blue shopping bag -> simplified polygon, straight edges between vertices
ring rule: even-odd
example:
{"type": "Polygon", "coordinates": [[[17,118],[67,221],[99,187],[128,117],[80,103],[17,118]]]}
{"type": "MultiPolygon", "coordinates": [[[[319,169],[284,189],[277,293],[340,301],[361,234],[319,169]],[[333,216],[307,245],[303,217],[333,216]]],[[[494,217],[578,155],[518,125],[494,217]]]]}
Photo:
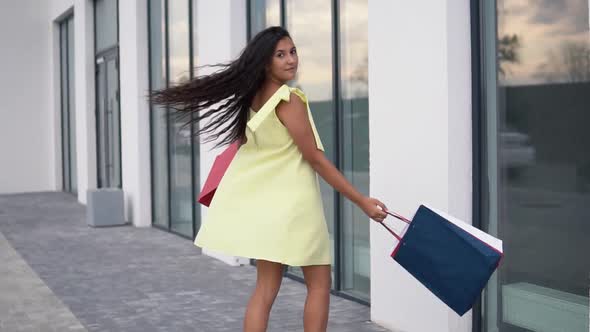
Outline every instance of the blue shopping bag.
{"type": "Polygon", "coordinates": [[[489,279],[498,266],[503,256],[502,241],[468,224],[437,210],[421,205],[411,221],[397,214],[387,213],[409,224],[401,237],[382,222],[380,223],[400,241],[391,254],[392,258],[460,316],[470,310],[486,285],[489,279]]]}

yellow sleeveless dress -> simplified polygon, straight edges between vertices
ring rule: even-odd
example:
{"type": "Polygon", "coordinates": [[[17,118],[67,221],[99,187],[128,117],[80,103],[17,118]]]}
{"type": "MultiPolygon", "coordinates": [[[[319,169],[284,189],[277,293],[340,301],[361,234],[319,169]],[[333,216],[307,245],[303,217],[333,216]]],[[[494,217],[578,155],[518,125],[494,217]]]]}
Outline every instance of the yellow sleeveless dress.
{"type": "Polygon", "coordinates": [[[317,174],[303,157],[287,130],[277,117],[275,110],[281,100],[289,101],[292,92],[303,100],[306,104],[317,148],[325,151],[314,123],[307,99],[301,90],[282,85],[258,112],[250,111],[246,132],[247,142],[241,146],[223,177],[212,200],[205,218],[194,242],[196,246],[231,255],[277,262],[292,266],[323,265],[331,264],[332,258],[327,225],[324,213],[317,174]]]}

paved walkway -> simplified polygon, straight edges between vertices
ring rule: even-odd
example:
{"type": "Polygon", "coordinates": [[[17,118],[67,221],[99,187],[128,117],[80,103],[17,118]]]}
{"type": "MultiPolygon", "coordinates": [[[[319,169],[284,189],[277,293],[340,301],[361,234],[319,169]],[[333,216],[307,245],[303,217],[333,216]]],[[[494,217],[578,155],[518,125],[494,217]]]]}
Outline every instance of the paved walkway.
{"type": "MultiPolygon", "coordinates": [[[[79,204],[73,196],[63,193],[46,192],[28,194],[0,195],[0,304],[0,331],[122,331],[126,332],[171,331],[240,331],[244,308],[255,280],[255,271],[253,266],[232,267],[209,257],[201,255],[192,242],[160,230],[127,226],[97,229],[86,226],[84,206],[79,204]]],[[[303,331],[302,322],[305,286],[295,281],[285,278],[271,315],[269,331],[303,331]]],[[[332,297],[329,331],[341,332],[388,331],[370,322],[368,307],[337,297],[332,297]]]]}
{"type": "Polygon", "coordinates": [[[54,294],[9,244],[5,237],[0,233],[0,280],[0,331],[87,331],[71,312],[54,294]]]}

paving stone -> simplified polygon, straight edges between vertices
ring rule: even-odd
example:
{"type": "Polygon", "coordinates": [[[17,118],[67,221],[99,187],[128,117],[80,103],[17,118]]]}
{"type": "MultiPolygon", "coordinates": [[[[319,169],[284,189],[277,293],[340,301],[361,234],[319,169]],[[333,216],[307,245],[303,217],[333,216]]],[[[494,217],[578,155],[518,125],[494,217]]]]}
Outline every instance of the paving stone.
{"type": "Polygon", "coordinates": [[[14,249],[0,232],[0,281],[0,331],[11,332],[25,331],[30,332],[34,331],[45,332],[58,331],[62,332],[71,331],[87,331],[74,315],[37,275],[14,249]]]}
{"type": "MultiPolygon", "coordinates": [[[[138,228],[130,226],[95,228],[87,227],[85,220],[85,208],[70,194],[57,192],[0,195],[0,231],[5,237],[0,259],[5,262],[5,247],[13,248],[14,258],[3,268],[13,273],[28,275],[24,278],[0,278],[0,315],[9,304],[5,303],[20,297],[20,309],[11,309],[9,314],[0,317],[0,331],[36,331],[32,321],[49,320],[63,331],[159,331],[212,331],[240,331],[245,307],[255,282],[256,272],[253,266],[232,267],[200,253],[191,241],[155,228],[138,228]],[[40,303],[46,309],[53,307],[56,314],[45,315],[43,310],[21,310],[24,304],[40,303]],[[31,274],[36,277],[36,283],[31,283],[31,274]],[[4,294],[5,289],[13,289],[12,293],[4,294]]],[[[303,308],[306,291],[304,284],[285,278],[271,314],[268,331],[303,331],[303,308]]],[[[353,331],[357,332],[388,331],[369,321],[370,311],[369,307],[332,295],[329,331],[342,332],[353,331]]]]}

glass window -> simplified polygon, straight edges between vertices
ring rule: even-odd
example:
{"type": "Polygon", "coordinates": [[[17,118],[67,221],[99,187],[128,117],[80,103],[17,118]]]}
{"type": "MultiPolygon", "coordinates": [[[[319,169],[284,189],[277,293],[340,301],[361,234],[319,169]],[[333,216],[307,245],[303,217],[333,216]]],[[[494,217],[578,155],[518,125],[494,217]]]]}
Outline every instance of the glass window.
{"type": "MultiPolygon", "coordinates": [[[[195,233],[195,225],[199,226],[199,207],[194,202],[194,193],[200,191],[198,154],[199,150],[199,139],[193,139],[190,126],[185,126],[188,114],[177,114],[174,110],[152,106],[151,115],[152,194],[153,224],[187,237],[193,237],[195,233]]],[[[188,81],[191,75],[191,66],[196,67],[198,63],[197,55],[194,50],[198,34],[196,22],[197,5],[195,0],[168,1],[164,0],[150,0],[149,5],[150,76],[150,89],[157,90],[188,81]]]]}
{"type": "MultiPolygon", "coordinates": [[[[332,58],[332,35],[331,2],[327,0],[287,0],[285,10],[286,26],[292,37],[298,52],[300,60],[297,77],[290,85],[302,89],[307,95],[314,120],[326,151],[326,155],[333,163],[335,159],[334,130],[335,125],[334,116],[332,58]]],[[[334,247],[334,220],[335,216],[334,201],[334,189],[320,178],[320,182],[324,206],[333,249],[334,247]]],[[[293,269],[296,273],[300,274],[299,269],[293,269]]]]}
{"type": "MultiPolygon", "coordinates": [[[[346,177],[363,195],[369,195],[369,140],[368,107],[368,7],[367,0],[348,0],[340,2],[339,24],[340,47],[341,109],[342,136],[339,144],[342,148],[342,164],[341,169],[346,177]]],[[[364,212],[351,202],[344,198],[342,202],[341,230],[342,238],[341,252],[342,258],[342,290],[351,293],[360,298],[368,299],[370,291],[370,255],[369,222],[364,212]]]]}
{"type": "Polygon", "coordinates": [[[173,85],[188,81],[190,77],[189,65],[190,60],[189,55],[189,5],[188,0],[176,0],[174,1],[168,1],[168,20],[169,74],[170,84],[173,85]]]}
{"type": "MultiPolygon", "coordinates": [[[[199,62],[197,46],[197,42],[198,32],[197,28],[198,26],[196,21],[198,17],[197,12],[198,7],[197,4],[197,0],[191,0],[192,10],[191,14],[192,32],[192,45],[191,49],[193,61],[192,65],[193,69],[193,77],[198,75],[196,66],[199,62]]],[[[197,136],[192,138],[193,164],[193,190],[196,196],[201,191],[200,176],[200,138],[197,136]]],[[[194,233],[196,234],[200,228],[201,222],[200,218],[201,214],[201,206],[197,203],[192,204],[194,208],[193,217],[195,221],[194,226],[194,233]]],[[[193,124],[193,128],[191,128],[191,132],[195,132],[197,128],[198,124],[193,124]]],[[[196,119],[196,114],[191,115],[196,119]]]]}
{"type": "Polygon", "coordinates": [[[481,2],[483,7],[482,19],[485,125],[484,148],[486,152],[484,170],[485,195],[482,206],[486,206],[484,229],[504,240],[505,260],[490,282],[484,298],[484,331],[553,331],[584,332],[588,330],[588,285],[590,281],[590,240],[590,155],[587,147],[590,143],[590,112],[590,41],[588,0],[541,1],[499,0],[481,2]]]}
{"type": "Polygon", "coordinates": [[[198,44],[198,26],[197,21],[198,15],[198,9],[197,0],[191,0],[191,4],[192,10],[191,14],[192,34],[192,48],[191,48],[193,63],[192,62],[193,70],[193,76],[197,76],[199,74],[196,72],[197,68],[196,67],[199,62],[198,53],[196,49],[198,44]]]}
{"type": "MultiPolygon", "coordinates": [[[[151,135],[152,183],[152,215],[153,223],[160,226],[167,227],[169,223],[168,170],[167,119],[167,114],[166,110],[160,107],[152,107],[151,114],[151,135]]],[[[166,74],[165,19],[165,0],[150,0],[149,5],[149,15],[150,68],[150,81],[151,89],[157,90],[166,86],[166,74]]]]}
{"type": "Polygon", "coordinates": [[[76,148],[76,124],[75,103],[74,60],[74,22],[73,15],[60,22],[60,92],[61,114],[61,134],[63,190],[67,192],[77,193],[77,171],[76,148]]]}
{"type": "Polygon", "coordinates": [[[97,145],[98,151],[97,155],[98,171],[98,188],[107,187],[109,176],[108,170],[112,168],[107,166],[111,164],[108,159],[109,154],[107,149],[109,146],[109,141],[110,135],[105,135],[108,131],[107,123],[109,111],[108,103],[105,99],[107,89],[106,84],[106,77],[104,67],[104,61],[97,66],[100,68],[97,72],[97,85],[96,89],[97,109],[97,145]]]}
{"type": "Polygon", "coordinates": [[[107,87],[106,96],[108,104],[107,109],[109,110],[107,124],[108,130],[107,135],[110,136],[109,141],[109,154],[108,159],[111,177],[111,186],[122,188],[122,175],[120,143],[121,135],[119,93],[119,73],[118,56],[115,59],[106,61],[106,75],[107,87]]]}
{"type": "MultiPolygon", "coordinates": [[[[268,1],[250,0],[250,11],[251,37],[264,28],[281,23],[288,29],[297,47],[300,60],[298,75],[290,85],[301,89],[307,94],[316,125],[326,149],[326,155],[363,194],[368,195],[369,188],[368,101],[368,57],[367,53],[368,9],[367,0],[353,0],[349,1],[329,0],[316,1],[300,0],[268,1]],[[338,60],[338,75],[334,75],[334,55],[338,60]],[[334,94],[334,86],[340,89],[334,94]],[[334,95],[340,98],[334,102],[334,95]],[[335,11],[339,17],[334,19],[335,11]]],[[[323,201],[334,254],[333,269],[334,286],[337,291],[346,293],[358,299],[368,301],[370,292],[369,222],[363,212],[345,198],[336,194],[332,187],[320,178],[323,201]]],[[[290,268],[288,272],[301,276],[300,268],[290,268]]]]}
{"type": "Polygon", "coordinates": [[[251,34],[252,36],[268,27],[273,26],[281,26],[281,0],[251,0],[250,3],[251,9],[250,7],[251,15],[250,19],[251,29],[251,34]]]}
{"type": "MultiPolygon", "coordinates": [[[[192,217],[192,209],[193,205],[192,196],[192,151],[190,127],[183,126],[187,119],[180,119],[170,110],[169,123],[170,179],[171,230],[187,236],[193,236],[192,217]]],[[[189,28],[189,0],[168,1],[169,75],[170,85],[178,84],[187,81],[190,77],[189,28]]]]}
{"type": "Polygon", "coordinates": [[[95,5],[95,41],[96,45],[95,56],[97,119],[97,170],[98,176],[97,183],[100,188],[122,188],[121,140],[119,84],[119,60],[118,55],[117,0],[96,0],[95,5]]]}
{"type": "Polygon", "coordinates": [[[64,191],[70,191],[71,185],[71,170],[70,143],[69,110],[69,95],[70,91],[68,87],[68,63],[69,65],[68,56],[68,27],[67,20],[60,24],[60,66],[61,112],[62,162],[63,172],[62,171],[63,181],[63,187],[64,191]]]}
{"type": "Polygon", "coordinates": [[[114,49],[101,56],[97,57],[96,73],[97,77],[97,87],[96,91],[97,107],[97,130],[98,152],[97,156],[98,170],[98,184],[99,188],[121,188],[122,184],[121,172],[120,131],[120,121],[119,88],[118,62],[117,51],[114,49]]]}
{"type": "Polygon", "coordinates": [[[117,45],[118,41],[117,31],[118,33],[118,24],[117,17],[118,13],[117,6],[118,0],[96,0],[95,3],[96,34],[96,49],[97,53],[101,51],[117,45]]]}

